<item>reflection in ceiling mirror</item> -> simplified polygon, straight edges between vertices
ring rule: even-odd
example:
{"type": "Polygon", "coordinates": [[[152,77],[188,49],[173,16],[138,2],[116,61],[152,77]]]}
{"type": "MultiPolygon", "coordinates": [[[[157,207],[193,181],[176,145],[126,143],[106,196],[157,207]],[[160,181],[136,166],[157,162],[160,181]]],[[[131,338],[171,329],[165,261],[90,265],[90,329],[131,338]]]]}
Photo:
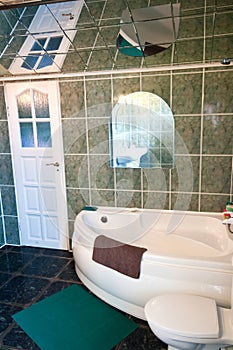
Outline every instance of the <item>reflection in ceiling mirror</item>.
{"type": "Polygon", "coordinates": [[[176,69],[176,65],[201,64],[219,64],[222,57],[232,57],[232,1],[199,1],[198,7],[195,1],[167,1],[149,1],[151,6],[145,8],[147,1],[111,0],[87,0],[64,1],[56,0],[6,0],[0,2],[0,76],[13,75],[13,76],[52,73],[65,73],[71,74],[79,72],[116,71],[121,69],[165,67],[164,65],[172,63],[172,69],[176,69]],[[140,57],[128,60],[129,55],[140,57]],[[203,23],[206,23],[206,29],[203,33],[203,23]],[[44,7],[44,11],[39,10],[39,6],[44,7]],[[159,55],[149,56],[159,52],[159,55]],[[118,47],[116,47],[116,40],[117,36],[118,47]],[[157,7],[154,3],[161,3],[157,7]],[[206,48],[203,56],[203,47],[206,48]]]}
{"type": "Polygon", "coordinates": [[[173,43],[176,41],[178,34],[180,18],[179,19],[180,11],[180,3],[171,4],[149,7],[132,10],[128,8],[122,12],[121,22],[119,34],[117,38],[117,46],[120,52],[129,56],[149,56],[160,52],[168,48],[173,43]]]}
{"type": "Polygon", "coordinates": [[[120,97],[118,102],[113,108],[111,117],[109,130],[110,134],[110,163],[111,167],[135,168],[173,168],[174,164],[174,119],[173,114],[169,106],[160,96],[147,92],[135,92],[128,95],[120,97]]]}
{"type": "Polygon", "coordinates": [[[13,74],[21,74],[51,72],[57,72],[61,71],[64,60],[71,44],[75,36],[76,32],[75,28],[83,6],[83,0],[75,1],[55,3],[46,5],[40,5],[37,10],[28,28],[30,34],[26,36],[22,46],[19,50],[18,54],[14,59],[9,68],[9,72],[13,74]]]}

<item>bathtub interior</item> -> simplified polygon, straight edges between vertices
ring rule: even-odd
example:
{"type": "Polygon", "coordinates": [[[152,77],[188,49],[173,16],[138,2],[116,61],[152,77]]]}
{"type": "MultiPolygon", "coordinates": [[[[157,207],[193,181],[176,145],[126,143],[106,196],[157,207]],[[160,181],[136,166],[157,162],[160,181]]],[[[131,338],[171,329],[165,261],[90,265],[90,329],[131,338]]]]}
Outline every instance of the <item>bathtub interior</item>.
{"type": "Polygon", "coordinates": [[[128,210],[124,209],[110,210],[106,210],[105,208],[101,208],[94,212],[81,212],[76,219],[75,226],[75,231],[79,231],[80,234],[89,237],[89,241],[92,242],[94,238],[98,235],[102,234],[107,236],[110,238],[121,241],[125,243],[131,244],[135,242],[147,232],[152,227],[159,216],[159,212],[151,214],[147,213],[143,210],[135,209],[128,210]]]}
{"type": "Polygon", "coordinates": [[[79,242],[92,246],[96,236],[103,234],[113,239],[126,243],[144,247],[157,254],[164,254],[181,255],[202,257],[205,256],[220,256],[228,254],[233,251],[233,241],[230,239],[225,225],[222,225],[222,216],[216,213],[206,213],[158,210],[140,209],[109,208],[101,207],[94,211],[83,211],[77,216],[75,224],[75,231],[79,232],[78,237],[79,242]]]}
{"type": "Polygon", "coordinates": [[[233,242],[229,236],[225,226],[222,223],[221,217],[218,218],[210,215],[200,215],[189,213],[176,212],[170,213],[166,212],[161,215],[159,219],[151,229],[147,238],[153,239],[153,235],[162,235],[166,241],[175,244],[175,236],[181,244],[183,237],[183,242],[188,241],[199,243],[202,247],[206,246],[221,253],[226,253],[233,250],[233,242]]]}
{"type": "Polygon", "coordinates": [[[143,241],[143,237],[147,236],[146,240],[155,238],[162,235],[168,242],[172,243],[174,236],[182,237],[186,240],[188,239],[209,247],[215,250],[223,253],[233,249],[233,242],[229,237],[226,226],[222,224],[221,216],[211,213],[184,212],[180,211],[164,211],[132,209],[110,208],[103,207],[94,212],[82,211],[78,216],[78,223],[75,223],[75,230],[81,231],[84,230],[83,234],[87,236],[92,236],[92,241],[97,235],[102,234],[125,243],[133,243],[137,244],[143,241]]]}

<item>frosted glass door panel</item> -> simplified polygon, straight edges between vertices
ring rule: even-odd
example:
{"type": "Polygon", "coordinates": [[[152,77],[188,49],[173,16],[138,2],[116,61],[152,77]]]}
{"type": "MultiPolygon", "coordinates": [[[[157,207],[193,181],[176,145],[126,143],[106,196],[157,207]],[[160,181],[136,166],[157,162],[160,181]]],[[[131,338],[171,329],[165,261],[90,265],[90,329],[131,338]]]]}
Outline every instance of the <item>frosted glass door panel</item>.
{"type": "Polygon", "coordinates": [[[50,115],[49,105],[48,94],[42,92],[35,89],[28,89],[17,96],[18,117],[20,121],[20,129],[21,143],[22,147],[26,147],[30,148],[34,147],[45,148],[52,148],[51,134],[50,115]],[[29,123],[28,118],[32,119],[29,123]]]}
{"type": "Polygon", "coordinates": [[[51,135],[50,122],[38,122],[36,123],[37,129],[38,147],[44,147],[49,148],[47,147],[52,147],[51,135]]]}
{"type": "Polygon", "coordinates": [[[30,122],[26,123],[20,123],[20,129],[21,139],[21,143],[22,147],[34,147],[34,141],[33,128],[33,124],[30,122]]]}
{"type": "Polygon", "coordinates": [[[48,95],[35,90],[34,93],[34,98],[35,114],[36,118],[48,118],[49,116],[49,110],[48,95]]]}
{"type": "Polygon", "coordinates": [[[25,91],[17,97],[18,113],[19,118],[32,118],[31,107],[31,98],[30,91],[29,89],[25,91]]]}

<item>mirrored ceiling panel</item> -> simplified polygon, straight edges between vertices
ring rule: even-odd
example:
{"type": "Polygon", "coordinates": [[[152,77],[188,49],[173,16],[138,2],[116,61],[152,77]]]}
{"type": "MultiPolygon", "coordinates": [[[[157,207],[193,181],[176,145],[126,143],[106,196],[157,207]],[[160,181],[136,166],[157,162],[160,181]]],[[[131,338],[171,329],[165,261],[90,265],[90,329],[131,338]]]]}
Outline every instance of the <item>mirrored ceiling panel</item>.
{"type": "Polygon", "coordinates": [[[182,0],[178,1],[154,0],[102,0],[50,1],[10,0],[0,2],[0,75],[10,75],[35,74],[61,72],[67,73],[90,71],[112,70],[130,68],[144,68],[201,63],[221,62],[223,58],[233,58],[233,2],[229,0],[193,1],[182,0]],[[123,52],[123,48],[136,51],[137,55],[128,55],[123,52]],[[158,16],[159,9],[167,10],[158,16]],[[123,45],[119,45],[120,36],[123,41],[123,45]]]}

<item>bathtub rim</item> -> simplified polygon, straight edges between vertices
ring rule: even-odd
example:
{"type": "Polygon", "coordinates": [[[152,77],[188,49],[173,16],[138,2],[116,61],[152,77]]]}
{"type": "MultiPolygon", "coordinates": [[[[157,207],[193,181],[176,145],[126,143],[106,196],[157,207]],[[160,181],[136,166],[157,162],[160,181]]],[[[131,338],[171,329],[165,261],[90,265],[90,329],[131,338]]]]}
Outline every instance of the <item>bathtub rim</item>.
{"type": "MultiPolygon", "coordinates": [[[[213,269],[213,262],[217,263],[216,264],[216,270],[225,268],[229,271],[233,272],[232,261],[233,263],[233,253],[228,253],[224,255],[203,257],[204,256],[196,257],[198,258],[182,255],[184,256],[180,256],[169,254],[160,254],[156,252],[151,251],[148,249],[143,255],[142,260],[150,263],[157,262],[180,265],[181,261],[185,266],[197,267],[195,261],[202,261],[204,267],[213,269]],[[169,258],[170,262],[167,261],[169,258]]],[[[113,207],[97,206],[95,211],[80,210],[80,213],[76,215],[74,226],[74,232],[72,238],[72,249],[75,244],[79,244],[87,249],[93,249],[93,246],[83,245],[77,241],[74,244],[73,239],[75,235],[75,229],[78,222],[80,222],[84,224],[87,231],[93,232],[90,227],[85,224],[82,219],[83,215],[90,213],[110,214],[118,211],[121,213],[134,215],[134,213],[138,214],[144,211],[149,212],[155,212],[163,214],[172,214],[197,216],[210,217],[218,220],[221,222],[223,221],[222,214],[223,213],[215,212],[182,211],[176,210],[159,209],[135,208],[113,207]]],[[[226,232],[227,236],[229,240],[233,241],[233,234],[231,238],[230,233],[226,232]]],[[[129,244],[137,246],[137,239],[129,244]]],[[[100,235],[100,233],[96,232],[96,237],[100,235]]]]}

